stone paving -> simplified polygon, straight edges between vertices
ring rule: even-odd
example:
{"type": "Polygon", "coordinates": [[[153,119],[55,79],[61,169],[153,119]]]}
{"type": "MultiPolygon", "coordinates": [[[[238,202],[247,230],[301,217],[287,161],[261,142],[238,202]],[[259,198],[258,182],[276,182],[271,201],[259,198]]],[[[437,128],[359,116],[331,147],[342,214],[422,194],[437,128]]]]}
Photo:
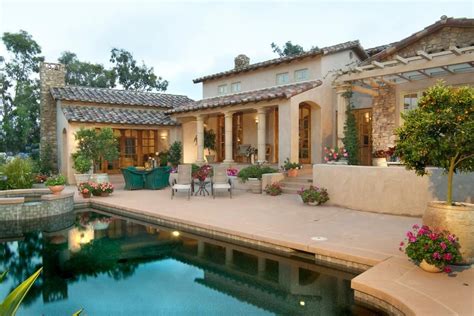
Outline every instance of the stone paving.
{"type": "MultiPolygon", "coordinates": [[[[422,222],[420,218],[362,212],[331,206],[321,206],[317,207],[304,205],[298,200],[296,195],[283,195],[275,197],[248,193],[236,190],[233,199],[224,194],[216,198],[197,196],[188,201],[183,193],[171,201],[169,189],[154,191],[145,190],[133,191],[123,191],[120,186],[112,196],[105,198],[91,198],[94,204],[123,208],[130,212],[166,219],[179,221],[202,228],[313,253],[316,258],[320,257],[357,263],[368,268],[374,266],[353,280],[353,286],[375,300],[380,299],[387,301],[405,314],[446,315],[474,315],[473,303],[474,293],[474,273],[472,268],[457,269],[456,273],[450,276],[443,274],[429,274],[410,263],[398,249],[399,243],[413,224],[422,222]]],[[[79,202],[85,201],[81,198],[75,199],[79,202]]]]}

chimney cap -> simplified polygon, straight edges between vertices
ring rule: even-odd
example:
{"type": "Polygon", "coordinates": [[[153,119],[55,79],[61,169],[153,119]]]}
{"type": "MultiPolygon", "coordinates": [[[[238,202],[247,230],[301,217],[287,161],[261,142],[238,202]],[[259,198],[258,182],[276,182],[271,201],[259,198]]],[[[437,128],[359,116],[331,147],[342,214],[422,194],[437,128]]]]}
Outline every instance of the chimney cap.
{"type": "Polygon", "coordinates": [[[241,69],[245,67],[250,65],[250,58],[244,54],[240,54],[234,58],[234,68],[237,69],[241,69]]]}

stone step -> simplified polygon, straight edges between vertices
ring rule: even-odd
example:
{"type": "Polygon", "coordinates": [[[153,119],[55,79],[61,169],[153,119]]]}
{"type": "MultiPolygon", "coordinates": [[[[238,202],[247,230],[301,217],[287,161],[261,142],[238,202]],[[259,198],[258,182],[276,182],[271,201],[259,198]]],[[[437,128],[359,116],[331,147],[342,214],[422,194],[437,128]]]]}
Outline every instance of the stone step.
{"type": "Polygon", "coordinates": [[[297,191],[302,188],[294,188],[282,187],[282,192],[285,194],[297,194],[297,191]]]}
{"type": "Polygon", "coordinates": [[[312,183],[313,178],[311,177],[313,176],[303,176],[301,177],[287,177],[281,182],[286,182],[291,183],[295,182],[300,183],[312,183]]]}
{"type": "Polygon", "coordinates": [[[299,189],[303,187],[305,188],[309,188],[309,186],[313,183],[303,182],[286,182],[282,181],[284,182],[280,182],[281,186],[287,188],[294,188],[299,189]]]}

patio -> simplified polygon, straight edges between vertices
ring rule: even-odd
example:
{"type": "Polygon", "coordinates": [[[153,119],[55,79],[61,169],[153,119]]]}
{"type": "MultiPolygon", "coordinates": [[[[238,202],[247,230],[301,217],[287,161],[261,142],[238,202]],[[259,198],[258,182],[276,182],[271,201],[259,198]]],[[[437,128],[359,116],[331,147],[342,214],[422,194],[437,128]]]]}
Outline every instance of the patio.
{"type": "MultiPolygon", "coordinates": [[[[356,211],[332,206],[313,207],[300,204],[295,195],[284,195],[275,197],[253,194],[235,190],[234,200],[224,196],[214,199],[207,197],[193,197],[189,202],[184,195],[171,200],[169,189],[157,191],[124,191],[119,184],[118,189],[109,198],[91,198],[91,204],[93,208],[117,210],[145,218],[161,219],[199,229],[215,236],[223,235],[234,236],[236,240],[251,240],[285,248],[289,248],[315,254],[316,261],[327,264],[331,263],[337,266],[367,271],[354,279],[351,284],[360,299],[390,309],[395,313],[441,315],[453,314],[470,315],[473,311],[472,301],[474,278],[474,269],[455,268],[455,278],[442,274],[428,274],[410,263],[398,249],[398,245],[412,225],[421,222],[421,218],[388,215],[356,211]]],[[[86,202],[76,194],[76,202],[86,202]]]]}

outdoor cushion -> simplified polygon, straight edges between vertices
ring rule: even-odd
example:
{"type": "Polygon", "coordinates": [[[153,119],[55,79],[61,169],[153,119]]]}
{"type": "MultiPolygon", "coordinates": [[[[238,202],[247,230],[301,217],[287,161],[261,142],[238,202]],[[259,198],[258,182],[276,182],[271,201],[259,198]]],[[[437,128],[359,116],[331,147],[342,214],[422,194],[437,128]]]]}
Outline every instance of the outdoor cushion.
{"type": "Polygon", "coordinates": [[[230,189],[231,187],[231,185],[227,183],[215,183],[217,184],[213,184],[214,189],[230,189]]]}

